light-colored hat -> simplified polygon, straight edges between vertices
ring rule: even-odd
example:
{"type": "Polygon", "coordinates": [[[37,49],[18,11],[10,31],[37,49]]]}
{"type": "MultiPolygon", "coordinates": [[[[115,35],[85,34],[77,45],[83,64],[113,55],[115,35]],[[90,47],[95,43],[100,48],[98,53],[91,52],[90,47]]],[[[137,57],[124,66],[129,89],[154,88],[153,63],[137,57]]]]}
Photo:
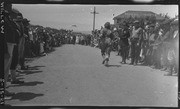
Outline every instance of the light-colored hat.
{"type": "Polygon", "coordinates": [[[140,23],[138,22],[140,21],[136,20],[132,23],[140,23]]]}

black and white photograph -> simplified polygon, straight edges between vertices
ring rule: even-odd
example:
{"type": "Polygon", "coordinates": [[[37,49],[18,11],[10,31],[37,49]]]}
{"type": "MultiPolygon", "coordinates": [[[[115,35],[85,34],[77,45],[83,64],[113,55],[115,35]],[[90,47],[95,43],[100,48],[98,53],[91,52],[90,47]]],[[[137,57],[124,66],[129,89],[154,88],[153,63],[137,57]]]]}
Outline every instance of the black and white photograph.
{"type": "Polygon", "coordinates": [[[5,32],[4,47],[4,79],[5,93],[4,95],[5,105],[16,106],[121,106],[161,107],[178,107],[178,86],[179,64],[179,14],[178,5],[172,4],[143,4],[145,5],[137,4],[67,4],[30,4],[6,3],[4,7],[5,32]]]}

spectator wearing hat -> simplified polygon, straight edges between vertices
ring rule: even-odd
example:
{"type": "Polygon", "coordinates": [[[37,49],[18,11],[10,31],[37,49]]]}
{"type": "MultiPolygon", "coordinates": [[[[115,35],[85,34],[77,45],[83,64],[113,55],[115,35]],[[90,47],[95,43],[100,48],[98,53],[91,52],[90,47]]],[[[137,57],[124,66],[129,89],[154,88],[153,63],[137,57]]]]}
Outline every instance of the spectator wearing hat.
{"type": "Polygon", "coordinates": [[[143,40],[141,46],[141,50],[140,55],[142,64],[145,65],[147,64],[146,58],[148,58],[146,56],[148,48],[149,32],[149,24],[146,24],[144,29],[143,32],[143,40]]]}
{"type": "Polygon", "coordinates": [[[178,64],[179,56],[178,58],[179,54],[179,27],[178,23],[179,24],[178,20],[173,21],[170,25],[171,25],[170,33],[170,36],[169,41],[170,45],[168,49],[168,53],[167,57],[168,61],[168,72],[169,73],[165,74],[165,76],[169,76],[174,75],[172,74],[178,75],[178,72],[179,68],[178,64]],[[174,73],[173,71],[174,68],[174,73]]]}
{"type": "Polygon", "coordinates": [[[128,39],[130,37],[130,33],[128,27],[128,25],[125,21],[123,24],[122,34],[120,36],[120,42],[121,50],[122,62],[120,63],[125,64],[126,64],[126,60],[128,56],[128,48],[129,44],[128,39]]]}
{"type": "MultiPolygon", "coordinates": [[[[27,40],[28,41],[27,39],[29,38],[29,21],[28,20],[24,18],[22,21],[22,22],[24,29],[23,37],[21,39],[21,43],[20,48],[21,46],[20,50],[21,50],[20,56],[19,63],[21,67],[21,70],[27,70],[27,67],[25,65],[25,46],[27,42],[28,44],[27,40]]],[[[30,50],[29,48],[28,50],[30,50]]]]}
{"type": "Polygon", "coordinates": [[[131,58],[131,41],[132,31],[134,27],[133,25],[130,25],[129,30],[130,34],[130,38],[128,39],[129,45],[128,50],[129,48],[128,53],[128,59],[131,58]]]}
{"type": "Polygon", "coordinates": [[[172,42],[174,48],[175,54],[175,73],[174,71],[175,75],[178,75],[179,71],[179,63],[178,65],[179,61],[179,20],[175,20],[175,21],[171,23],[173,30],[172,28],[173,32],[173,33],[172,37],[173,35],[172,42]]]}
{"type": "Polygon", "coordinates": [[[34,36],[32,28],[29,28],[28,35],[29,33],[28,37],[29,36],[25,44],[27,45],[25,47],[27,48],[24,50],[28,50],[24,53],[27,53],[26,56],[30,56],[31,57],[35,56],[34,49],[33,51],[34,41],[34,36]]]}
{"type": "Polygon", "coordinates": [[[5,43],[4,48],[5,46],[4,59],[4,71],[5,77],[4,75],[5,83],[4,81],[5,87],[5,98],[7,97],[11,97],[11,96],[15,94],[13,93],[11,93],[6,90],[7,84],[8,76],[10,69],[10,68],[12,61],[14,46],[18,44],[18,40],[17,40],[20,33],[19,32],[16,28],[17,28],[16,25],[12,19],[11,13],[12,9],[12,5],[13,4],[5,3],[5,11],[4,15],[6,16],[4,16],[5,22],[5,40],[4,45],[5,43]]]}
{"type": "Polygon", "coordinates": [[[17,19],[14,19],[15,22],[17,26],[18,31],[20,32],[18,40],[18,45],[15,45],[13,52],[12,62],[10,67],[11,73],[11,80],[12,78],[11,84],[20,84],[25,82],[23,81],[21,81],[16,78],[17,77],[17,73],[16,70],[18,63],[19,65],[20,56],[22,52],[22,48],[20,48],[24,45],[22,45],[23,41],[22,39],[24,31],[24,28],[22,22],[22,16],[21,16],[22,14],[17,13],[13,13],[17,15],[16,18],[17,19]]]}
{"type": "Polygon", "coordinates": [[[178,16],[174,16],[176,17],[168,20],[165,20],[164,22],[159,25],[159,29],[160,27],[163,31],[162,36],[164,37],[161,38],[162,44],[161,42],[162,55],[161,53],[162,57],[162,61],[161,59],[162,65],[161,64],[162,68],[161,70],[167,70],[168,63],[168,59],[167,59],[169,44],[169,40],[171,36],[169,35],[171,34],[170,31],[170,23],[172,22],[176,19],[177,19],[178,16]]]}
{"type": "Polygon", "coordinates": [[[19,50],[19,65],[21,66],[21,70],[25,70],[28,68],[25,68],[25,55],[24,57],[25,53],[24,55],[25,51],[25,45],[27,42],[26,41],[29,35],[28,32],[28,22],[26,20],[28,19],[22,19],[21,23],[20,21],[20,26],[24,29],[22,30],[23,34],[21,38],[20,37],[19,50]]]}
{"type": "Polygon", "coordinates": [[[139,21],[135,20],[137,21],[134,21],[134,27],[132,31],[132,36],[130,37],[131,43],[131,61],[130,65],[137,65],[139,59],[140,49],[140,42],[143,34],[141,33],[143,33],[142,29],[139,24],[139,21]]]}
{"type": "Polygon", "coordinates": [[[155,28],[154,33],[155,33],[154,42],[152,45],[152,51],[153,49],[152,54],[152,68],[160,69],[161,67],[161,45],[160,47],[161,41],[161,35],[159,34],[159,30],[156,29],[156,26],[153,27],[155,27],[154,30],[155,28]]]}
{"type": "Polygon", "coordinates": [[[162,67],[161,70],[164,71],[169,69],[167,69],[168,67],[168,61],[167,57],[168,53],[169,40],[170,34],[170,22],[169,22],[162,24],[161,29],[163,30],[162,39],[161,37],[162,45],[161,43],[162,50],[162,54],[161,52],[162,57],[161,62],[162,60],[162,65],[161,63],[162,67]]]}
{"type": "Polygon", "coordinates": [[[149,25],[149,29],[147,33],[148,37],[147,35],[148,39],[148,44],[147,51],[145,59],[146,65],[150,65],[148,66],[152,65],[153,61],[152,58],[153,60],[153,54],[152,56],[153,52],[153,46],[155,39],[156,34],[155,31],[155,27],[154,29],[155,25],[151,24],[149,25]]]}

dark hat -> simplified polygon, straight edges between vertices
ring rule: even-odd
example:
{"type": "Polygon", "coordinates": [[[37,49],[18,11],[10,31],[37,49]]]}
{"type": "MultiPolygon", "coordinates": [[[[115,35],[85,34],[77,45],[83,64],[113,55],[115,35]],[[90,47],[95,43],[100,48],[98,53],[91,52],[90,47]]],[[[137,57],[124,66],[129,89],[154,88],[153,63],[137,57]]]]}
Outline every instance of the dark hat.
{"type": "Polygon", "coordinates": [[[155,27],[155,24],[150,24],[149,27],[155,27]]]}
{"type": "Polygon", "coordinates": [[[30,22],[30,20],[29,20],[25,18],[24,17],[23,22],[30,22]]]}
{"type": "Polygon", "coordinates": [[[127,22],[123,22],[122,25],[126,27],[130,27],[129,26],[127,22]]]}
{"type": "Polygon", "coordinates": [[[105,28],[110,28],[110,22],[106,22],[104,25],[105,28]]]}
{"type": "Polygon", "coordinates": [[[110,22],[107,22],[103,25],[106,26],[110,26],[110,22]]]}
{"type": "Polygon", "coordinates": [[[179,20],[174,20],[176,21],[171,22],[171,25],[178,25],[179,24],[179,20]]]}

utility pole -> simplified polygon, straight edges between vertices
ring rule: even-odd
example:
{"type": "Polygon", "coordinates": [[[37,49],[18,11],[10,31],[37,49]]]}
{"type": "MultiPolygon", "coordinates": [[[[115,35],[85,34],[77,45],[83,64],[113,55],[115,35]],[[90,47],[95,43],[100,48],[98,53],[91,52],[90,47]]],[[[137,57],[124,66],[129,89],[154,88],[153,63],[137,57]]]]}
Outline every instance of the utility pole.
{"type": "Polygon", "coordinates": [[[90,13],[93,14],[94,18],[93,16],[93,33],[95,29],[95,15],[100,13],[97,13],[95,8],[94,6],[94,11],[90,13]]]}

